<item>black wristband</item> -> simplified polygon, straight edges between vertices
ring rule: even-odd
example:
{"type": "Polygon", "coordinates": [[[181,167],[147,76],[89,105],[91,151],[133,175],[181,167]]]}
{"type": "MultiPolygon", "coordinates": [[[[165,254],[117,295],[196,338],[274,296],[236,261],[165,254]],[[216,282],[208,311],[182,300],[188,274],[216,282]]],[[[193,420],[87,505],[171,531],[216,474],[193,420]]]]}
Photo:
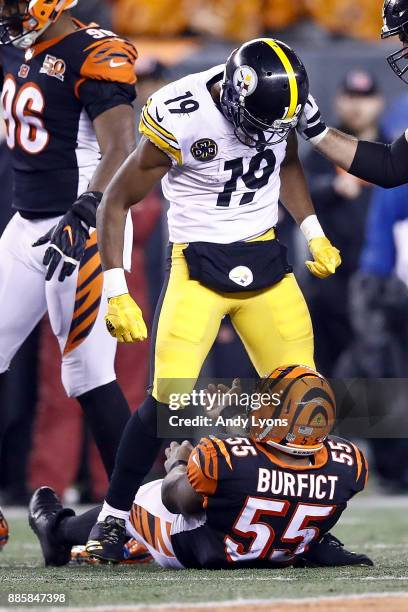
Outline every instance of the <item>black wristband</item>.
{"type": "Polygon", "coordinates": [[[170,467],[167,473],[168,473],[176,467],[180,465],[188,466],[188,462],[184,460],[176,460],[170,467]]]}
{"type": "Polygon", "coordinates": [[[84,222],[90,227],[95,227],[96,223],[96,211],[103,197],[103,193],[94,191],[90,191],[82,194],[74,204],[72,208],[76,215],[84,222]]]}

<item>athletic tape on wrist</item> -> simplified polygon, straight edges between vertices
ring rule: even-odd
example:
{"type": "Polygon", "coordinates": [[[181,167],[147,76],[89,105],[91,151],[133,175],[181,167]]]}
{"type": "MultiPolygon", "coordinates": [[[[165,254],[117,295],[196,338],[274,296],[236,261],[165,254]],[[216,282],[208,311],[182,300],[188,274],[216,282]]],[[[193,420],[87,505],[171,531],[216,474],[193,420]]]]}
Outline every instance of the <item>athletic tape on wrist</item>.
{"type": "Polygon", "coordinates": [[[110,269],[104,272],[105,289],[106,295],[108,299],[129,293],[128,292],[128,288],[125,276],[124,270],[121,268],[113,268],[115,269],[110,269]]]}
{"type": "Polygon", "coordinates": [[[308,242],[314,238],[325,237],[324,232],[316,215],[309,215],[300,225],[299,227],[308,242]]]}

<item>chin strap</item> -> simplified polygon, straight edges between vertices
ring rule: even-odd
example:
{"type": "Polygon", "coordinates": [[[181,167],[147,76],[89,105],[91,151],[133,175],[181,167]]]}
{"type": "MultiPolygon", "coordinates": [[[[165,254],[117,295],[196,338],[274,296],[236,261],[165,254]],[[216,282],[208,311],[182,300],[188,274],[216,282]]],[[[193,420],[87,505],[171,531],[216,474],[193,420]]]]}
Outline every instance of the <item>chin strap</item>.
{"type": "MultiPolygon", "coordinates": [[[[56,21],[50,20],[41,30],[35,31],[29,31],[21,38],[13,43],[15,47],[25,50],[29,49],[46,30],[56,21]]],[[[58,16],[64,4],[64,0],[60,0],[60,1],[55,8],[55,15],[58,16]]],[[[74,0],[62,10],[68,10],[74,7],[78,4],[78,0],[74,0]]]]}

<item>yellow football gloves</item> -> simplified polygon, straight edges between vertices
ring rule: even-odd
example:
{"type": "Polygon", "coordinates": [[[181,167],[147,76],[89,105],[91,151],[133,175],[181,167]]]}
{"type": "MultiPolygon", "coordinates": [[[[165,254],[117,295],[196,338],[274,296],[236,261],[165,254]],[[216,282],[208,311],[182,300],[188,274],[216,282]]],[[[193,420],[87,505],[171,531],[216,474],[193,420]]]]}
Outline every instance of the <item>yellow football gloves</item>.
{"type": "Polygon", "coordinates": [[[128,293],[108,299],[108,309],[105,318],[107,328],[110,334],[120,342],[130,343],[147,339],[147,330],[142,313],[139,307],[128,293]]]}
{"type": "Polygon", "coordinates": [[[325,237],[318,237],[310,240],[308,244],[311,253],[315,261],[306,261],[305,263],[310,272],[317,277],[322,279],[326,278],[335,273],[337,268],[341,265],[341,260],[340,251],[330,243],[330,241],[325,237]]]}

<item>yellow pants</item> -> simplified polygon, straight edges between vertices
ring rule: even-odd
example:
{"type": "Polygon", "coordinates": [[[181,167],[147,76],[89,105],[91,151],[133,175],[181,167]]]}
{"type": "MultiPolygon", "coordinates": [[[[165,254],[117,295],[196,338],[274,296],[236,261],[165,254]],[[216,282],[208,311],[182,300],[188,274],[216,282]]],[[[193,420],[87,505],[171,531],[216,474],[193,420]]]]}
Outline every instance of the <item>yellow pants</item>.
{"type": "Polygon", "coordinates": [[[261,377],[268,375],[278,366],[294,364],[300,364],[314,367],[314,348],[312,324],[306,302],[293,274],[286,275],[282,281],[270,288],[252,292],[222,293],[208,288],[189,278],[188,267],[182,251],[188,245],[175,243],[172,247],[170,272],[153,342],[153,398],[166,404],[170,393],[188,393],[192,390],[207,356],[217,336],[223,316],[229,315],[232,323],[243,343],[254,366],[261,377]]]}

